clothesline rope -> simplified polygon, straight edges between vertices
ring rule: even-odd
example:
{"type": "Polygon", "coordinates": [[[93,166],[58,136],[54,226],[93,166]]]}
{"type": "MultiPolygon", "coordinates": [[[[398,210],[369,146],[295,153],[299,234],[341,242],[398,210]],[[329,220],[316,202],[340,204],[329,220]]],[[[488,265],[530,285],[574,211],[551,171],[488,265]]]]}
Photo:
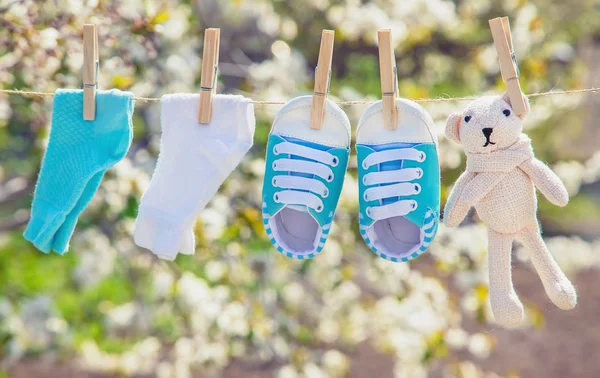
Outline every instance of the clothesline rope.
{"type": "MultiPolygon", "coordinates": [[[[529,98],[551,96],[558,95],[569,95],[581,93],[596,93],[600,92],[600,88],[594,88],[577,89],[573,90],[553,91],[532,93],[527,95],[529,98]]],[[[18,95],[36,97],[53,97],[55,93],[29,91],[13,89],[0,89],[0,93],[3,93],[11,95],[18,95]]],[[[468,96],[464,97],[445,97],[425,99],[418,99],[412,100],[418,103],[455,102],[473,100],[477,98],[476,96],[468,96]]],[[[376,101],[373,100],[359,100],[355,101],[341,101],[335,102],[339,105],[355,105],[370,104],[376,101]]],[[[253,101],[250,103],[257,105],[282,105],[286,103],[285,101],[253,101]]],[[[142,102],[160,102],[162,98],[148,97],[134,97],[134,100],[142,102]]]]}

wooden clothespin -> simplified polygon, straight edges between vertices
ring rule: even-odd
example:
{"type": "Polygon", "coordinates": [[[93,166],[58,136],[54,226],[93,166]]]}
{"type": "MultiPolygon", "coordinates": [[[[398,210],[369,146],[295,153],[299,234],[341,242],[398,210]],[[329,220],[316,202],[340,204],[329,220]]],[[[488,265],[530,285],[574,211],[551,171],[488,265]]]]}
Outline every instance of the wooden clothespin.
{"type": "Polygon", "coordinates": [[[517,59],[514,50],[508,17],[499,17],[489,20],[489,23],[493,38],[494,43],[499,59],[502,78],[505,83],[513,111],[519,116],[523,115],[526,111],[526,106],[519,82],[520,72],[517,59]]]}
{"type": "Polygon", "coordinates": [[[201,125],[210,123],[212,112],[212,97],[216,90],[218,71],[219,56],[220,36],[220,29],[216,28],[210,28],[205,30],[204,40],[202,66],[201,77],[201,88],[199,104],[198,121],[201,125]]]}
{"type": "Polygon", "coordinates": [[[329,92],[331,76],[331,72],[334,38],[334,30],[323,30],[322,35],[317,66],[315,72],[315,80],[310,123],[310,127],[317,130],[320,129],[324,117],[325,105],[325,100],[329,92]]]}
{"type": "Polygon", "coordinates": [[[90,121],[95,119],[96,111],[96,93],[98,81],[99,65],[98,42],[96,27],[94,24],[85,24],[83,31],[83,51],[84,55],[83,74],[83,91],[84,95],[83,102],[83,119],[90,121]]]}
{"type": "Polygon", "coordinates": [[[393,130],[397,129],[397,118],[396,99],[398,95],[397,72],[394,50],[392,43],[391,34],[391,29],[380,29],[378,32],[378,43],[380,72],[380,76],[382,95],[382,101],[384,125],[386,129],[393,130]]]}

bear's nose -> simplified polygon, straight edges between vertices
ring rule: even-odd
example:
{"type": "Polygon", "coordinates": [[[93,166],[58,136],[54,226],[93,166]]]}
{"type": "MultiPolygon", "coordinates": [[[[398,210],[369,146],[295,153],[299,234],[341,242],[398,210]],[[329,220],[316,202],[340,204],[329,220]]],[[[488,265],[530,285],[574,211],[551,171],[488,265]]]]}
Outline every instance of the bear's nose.
{"type": "Polygon", "coordinates": [[[488,138],[489,138],[493,131],[493,128],[483,128],[482,131],[485,137],[488,138]]]}

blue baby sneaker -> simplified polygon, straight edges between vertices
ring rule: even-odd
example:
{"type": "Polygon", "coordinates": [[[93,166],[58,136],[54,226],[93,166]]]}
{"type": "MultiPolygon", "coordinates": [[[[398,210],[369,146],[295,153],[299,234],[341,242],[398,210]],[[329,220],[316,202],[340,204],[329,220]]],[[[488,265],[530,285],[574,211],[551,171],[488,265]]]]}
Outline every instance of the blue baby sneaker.
{"type": "Polygon", "coordinates": [[[321,251],[327,239],[344,180],[350,148],[350,123],[344,112],[333,102],[326,99],[325,116],[320,130],[314,130],[310,128],[312,96],[304,96],[293,99],[284,105],[275,118],[267,145],[262,211],[265,230],[271,242],[279,252],[289,257],[300,259],[310,259],[321,251]]]}
{"type": "Polygon", "coordinates": [[[356,134],[356,144],[359,185],[360,233],[371,250],[382,258],[396,262],[401,261],[408,261],[417,257],[427,249],[437,232],[440,202],[440,172],[437,150],[437,141],[431,116],[420,106],[414,102],[404,99],[396,99],[396,106],[398,113],[397,129],[389,130],[384,127],[381,101],[376,102],[366,109],[359,123],[356,134]]]}

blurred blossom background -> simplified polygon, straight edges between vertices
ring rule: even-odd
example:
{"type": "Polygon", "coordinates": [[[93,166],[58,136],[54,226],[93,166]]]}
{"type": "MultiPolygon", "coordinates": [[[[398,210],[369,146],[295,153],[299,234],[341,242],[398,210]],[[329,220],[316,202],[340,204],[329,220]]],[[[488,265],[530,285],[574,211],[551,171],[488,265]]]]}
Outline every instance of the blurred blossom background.
{"type": "MultiPolygon", "coordinates": [[[[256,106],[257,124],[254,147],[203,212],[195,226],[197,245],[195,256],[179,256],[174,263],[161,261],[133,244],[132,235],[139,199],[148,185],[160,148],[160,104],[137,102],[133,121],[135,136],[128,156],[107,174],[95,198],[80,219],[69,253],[63,257],[39,253],[22,236],[49,131],[52,100],[0,94],[0,377],[274,377],[278,378],[363,377],[600,377],[600,178],[600,95],[573,95],[534,98],[526,126],[539,158],[548,162],[566,183],[573,200],[561,210],[540,197],[539,214],[550,251],[579,289],[579,306],[565,313],[549,303],[537,276],[518,245],[515,252],[513,277],[527,310],[527,324],[509,331],[493,323],[488,303],[486,229],[472,213],[459,229],[441,227],[429,253],[410,263],[391,263],[378,258],[367,249],[359,235],[355,156],[351,161],[330,239],[321,255],[307,262],[281,257],[271,246],[262,227],[260,208],[265,146],[272,119],[280,106],[256,106]]],[[[400,0],[186,0],[149,1],[0,0],[0,88],[51,92],[60,87],[82,87],[82,25],[89,22],[97,24],[100,44],[100,88],[130,90],[138,96],[158,97],[173,92],[198,92],[204,28],[221,27],[219,92],[243,94],[255,100],[284,100],[311,92],[322,28],[336,30],[330,99],[339,100],[378,100],[380,93],[376,30],[390,27],[395,45],[401,97],[416,99],[501,93],[504,89],[487,21],[493,17],[509,15],[525,93],[600,86],[600,4],[595,0],[400,0]]],[[[423,105],[436,121],[442,174],[442,204],[466,162],[461,148],[442,136],[446,116],[467,103],[446,102],[423,105]]],[[[354,126],[365,106],[345,106],[354,126]]]]}

